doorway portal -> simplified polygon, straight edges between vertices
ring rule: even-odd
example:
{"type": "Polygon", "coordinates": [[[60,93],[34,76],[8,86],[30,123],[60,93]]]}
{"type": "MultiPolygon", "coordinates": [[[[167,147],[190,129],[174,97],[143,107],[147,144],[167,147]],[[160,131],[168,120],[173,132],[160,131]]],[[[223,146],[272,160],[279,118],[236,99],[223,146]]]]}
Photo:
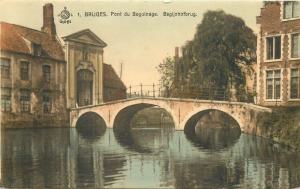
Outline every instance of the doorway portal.
{"type": "Polygon", "coordinates": [[[83,106],[92,105],[93,99],[93,72],[89,70],[85,69],[82,69],[77,72],[77,100],[78,106],[83,106]]]}

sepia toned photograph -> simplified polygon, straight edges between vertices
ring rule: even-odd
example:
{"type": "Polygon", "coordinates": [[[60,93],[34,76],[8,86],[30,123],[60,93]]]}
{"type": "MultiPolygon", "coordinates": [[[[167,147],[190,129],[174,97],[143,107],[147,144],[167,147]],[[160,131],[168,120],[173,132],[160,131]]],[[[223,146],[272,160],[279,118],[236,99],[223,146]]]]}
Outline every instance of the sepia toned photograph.
{"type": "Polygon", "coordinates": [[[0,0],[0,69],[1,119],[0,140],[0,188],[165,188],[188,189],[196,188],[207,189],[300,189],[300,1],[224,0],[158,0],[154,1],[146,0],[75,0],[71,1],[57,0],[0,0]]]}

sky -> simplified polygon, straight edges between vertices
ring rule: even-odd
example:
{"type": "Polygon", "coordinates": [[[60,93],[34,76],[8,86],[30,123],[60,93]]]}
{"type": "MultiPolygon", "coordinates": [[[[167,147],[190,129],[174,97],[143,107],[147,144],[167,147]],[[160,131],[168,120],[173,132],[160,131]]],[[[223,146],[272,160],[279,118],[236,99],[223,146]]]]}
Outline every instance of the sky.
{"type": "Polygon", "coordinates": [[[115,69],[118,75],[120,74],[120,66],[122,62],[122,79],[126,86],[143,84],[147,85],[159,82],[159,75],[156,68],[167,56],[174,56],[175,46],[182,47],[188,40],[192,40],[196,27],[201,21],[205,12],[209,10],[223,10],[228,13],[242,18],[249,27],[256,33],[258,32],[258,26],[256,23],[256,18],[260,13],[260,9],[262,6],[262,1],[230,1],[226,0],[212,1],[182,1],[169,0],[153,1],[97,1],[93,0],[87,1],[41,1],[24,0],[20,1],[12,0],[0,0],[0,21],[3,21],[28,27],[40,30],[42,23],[42,6],[46,3],[52,3],[54,6],[54,16],[57,32],[60,37],[88,28],[109,45],[104,48],[104,62],[112,65],[115,69]],[[58,16],[65,6],[72,13],[71,24],[63,24],[59,22],[60,17],[58,16]],[[189,16],[173,17],[163,16],[163,12],[181,12],[196,13],[197,16],[189,16]],[[103,17],[85,17],[85,12],[105,12],[107,16],[103,17]],[[133,12],[143,13],[144,12],[157,13],[156,17],[143,17],[133,16],[133,12]],[[125,12],[130,13],[130,16],[124,16],[125,12]],[[121,12],[122,16],[116,16],[118,12],[121,12]]]}

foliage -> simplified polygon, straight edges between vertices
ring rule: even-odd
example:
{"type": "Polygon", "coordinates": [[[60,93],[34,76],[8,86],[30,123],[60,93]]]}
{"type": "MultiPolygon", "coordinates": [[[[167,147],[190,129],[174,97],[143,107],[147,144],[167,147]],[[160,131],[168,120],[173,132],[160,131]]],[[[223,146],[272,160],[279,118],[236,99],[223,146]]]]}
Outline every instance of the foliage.
{"type": "Polygon", "coordinates": [[[272,116],[267,117],[264,121],[264,125],[263,126],[269,130],[270,134],[270,138],[278,142],[289,146],[293,148],[298,151],[300,151],[300,107],[290,107],[288,108],[282,107],[273,110],[272,116]]]}
{"type": "Polygon", "coordinates": [[[250,65],[256,61],[256,38],[252,30],[248,27],[247,27],[242,19],[226,13],[223,11],[209,11],[204,14],[202,22],[198,26],[193,40],[187,42],[182,48],[182,57],[179,58],[177,67],[175,66],[179,78],[174,79],[174,59],[167,57],[157,68],[161,77],[160,81],[163,87],[169,87],[173,84],[174,92],[180,94],[177,92],[183,90],[186,92],[195,90],[196,91],[205,88],[214,88],[226,91],[233,85],[237,90],[238,95],[243,96],[247,96],[245,93],[245,85],[246,81],[245,77],[245,73],[251,73],[252,71],[250,65]]]}
{"type": "Polygon", "coordinates": [[[170,89],[171,86],[173,82],[174,78],[174,62],[175,62],[173,58],[172,57],[168,57],[164,59],[162,63],[159,64],[156,68],[160,75],[160,85],[166,90],[170,89]]]}
{"type": "Polygon", "coordinates": [[[256,38],[251,29],[247,27],[242,19],[226,13],[222,11],[209,11],[206,12],[202,21],[198,26],[193,42],[193,49],[194,58],[198,64],[202,75],[207,75],[208,77],[203,78],[207,83],[212,83],[218,87],[223,86],[228,86],[229,82],[233,82],[237,85],[245,85],[245,78],[243,72],[242,67],[251,65],[256,59],[255,50],[256,52],[256,38]]]}

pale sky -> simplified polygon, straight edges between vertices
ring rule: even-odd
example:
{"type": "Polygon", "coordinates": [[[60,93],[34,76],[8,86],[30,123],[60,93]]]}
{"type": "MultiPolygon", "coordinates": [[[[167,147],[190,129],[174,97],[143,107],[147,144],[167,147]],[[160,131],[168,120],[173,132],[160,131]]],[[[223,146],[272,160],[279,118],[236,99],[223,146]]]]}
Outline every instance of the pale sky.
{"type": "Polygon", "coordinates": [[[163,3],[163,1],[76,1],[35,1],[25,0],[21,1],[7,0],[0,0],[0,20],[40,30],[42,23],[42,6],[46,3],[52,2],[54,6],[54,13],[57,32],[60,37],[88,28],[109,45],[104,50],[104,62],[113,65],[118,75],[120,71],[120,63],[123,62],[123,73],[122,80],[127,86],[132,85],[158,83],[159,75],[155,67],[167,56],[174,56],[174,47],[184,45],[186,41],[192,39],[197,25],[201,22],[204,13],[208,10],[217,10],[221,9],[228,13],[240,17],[245,20],[246,24],[257,33],[256,16],[260,15],[260,8],[263,6],[261,1],[193,1],[171,1],[171,3],[163,3]],[[111,16],[111,11],[116,12],[138,12],[154,12],[158,13],[158,17],[111,16]],[[58,14],[62,11],[65,6],[73,15],[70,24],[60,24],[58,14]],[[163,16],[163,11],[170,12],[192,12],[198,15],[195,17],[167,17],[163,16]],[[84,17],[84,12],[106,12],[107,17],[84,17]],[[79,12],[82,17],[77,17],[79,12]]]}

